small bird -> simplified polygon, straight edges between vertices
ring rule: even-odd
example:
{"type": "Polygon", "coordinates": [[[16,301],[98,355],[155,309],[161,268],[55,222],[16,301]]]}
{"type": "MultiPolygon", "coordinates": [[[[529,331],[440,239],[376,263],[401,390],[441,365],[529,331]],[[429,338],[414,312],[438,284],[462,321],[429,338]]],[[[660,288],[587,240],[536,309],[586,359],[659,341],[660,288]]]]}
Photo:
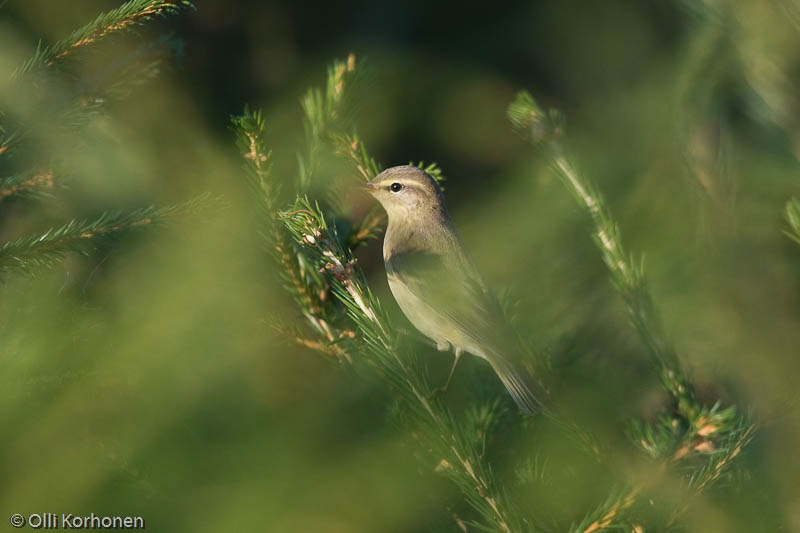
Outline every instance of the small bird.
{"type": "Polygon", "coordinates": [[[400,308],[412,324],[422,333],[435,342],[440,351],[454,350],[454,362],[444,388],[448,387],[461,354],[467,352],[488,361],[518,406],[530,415],[540,405],[528,386],[527,374],[517,360],[518,352],[497,300],[487,287],[464,250],[447,211],[441,189],[430,175],[415,166],[396,166],[383,171],[364,186],[365,190],[380,202],[388,216],[388,225],[384,239],[383,252],[389,286],[400,308]]]}

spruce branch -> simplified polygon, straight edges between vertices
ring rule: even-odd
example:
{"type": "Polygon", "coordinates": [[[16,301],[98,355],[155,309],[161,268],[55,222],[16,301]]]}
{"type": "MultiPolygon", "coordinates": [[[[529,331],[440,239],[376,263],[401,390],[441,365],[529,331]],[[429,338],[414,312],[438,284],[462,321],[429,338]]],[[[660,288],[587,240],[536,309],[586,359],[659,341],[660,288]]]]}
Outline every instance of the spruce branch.
{"type": "MultiPolygon", "coordinates": [[[[369,72],[356,62],[356,55],[350,54],[345,62],[335,61],[329,68],[324,87],[309,89],[301,100],[301,106],[304,113],[304,128],[306,139],[306,148],[303,154],[298,154],[298,190],[303,193],[307,192],[319,162],[319,155],[328,148],[335,155],[349,162],[351,166],[360,179],[368,181],[377,175],[383,168],[369,153],[364,143],[352,126],[352,116],[357,103],[354,96],[357,87],[364,84],[364,80],[370,77],[369,72]]],[[[355,225],[345,241],[349,248],[354,248],[375,237],[380,229],[385,225],[385,215],[379,207],[375,206],[355,225]]],[[[435,163],[427,165],[420,163],[419,167],[427,171],[440,183],[444,180],[441,171],[435,163]]],[[[326,200],[335,205],[340,199],[332,193],[326,200]]]]}
{"type": "Polygon", "coordinates": [[[723,440],[717,443],[715,448],[710,447],[704,451],[710,455],[710,459],[697,470],[693,472],[689,481],[689,486],[694,493],[699,493],[719,479],[730,467],[733,460],[739,456],[755,435],[756,426],[746,417],[740,417],[735,420],[735,426],[723,434],[723,440]]]}
{"type": "MultiPolygon", "coordinates": [[[[176,46],[176,41],[169,36],[141,45],[92,75],[85,75],[75,80],[70,89],[58,84],[58,91],[42,95],[39,81],[55,79],[52,69],[47,69],[76,52],[115,34],[130,30],[156,17],[173,14],[193,4],[185,0],[131,0],[116,9],[105,13],[52,46],[39,45],[35,54],[11,75],[18,85],[15,97],[21,100],[32,99],[28,104],[44,108],[40,113],[55,117],[56,126],[72,129],[86,122],[108,99],[126,96],[132,87],[158,74],[165,62],[162,50],[166,45],[176,46]],[[44,71],[40,80],[22,79],[23,75],[39,69],[44,71]]],[[[0,246],[0,273],[11,272],[33,273],[39,267],[52,266],[70,252],[85,253],[102,240],[126,231],[159,225],[179,213],[197,210],[209,201],[206,194],[182,203],[163,207],[147,207],[129,212],[109,211],[93,219],[75,219],[40,234],[22,237],[0,246]]],[[[15,108],[0,111],[0,201],[15,196],[43,196],[54,187],[55,177],[62,174],[57,163],[34,163],[31,168],[20,168],[20,161],[37,160],[42,154],[36,152],[41,148],[31,132],[35,130],[15,108]]],[[[19,108],[27,107],[13,102],[19,108]]]]}
{"type": "Polygon", "coordinates": [[[440,168],[436,162],[433,162],[429,164],[425,164],[423,160],[416,163],[410,160],[409,165],[411,166],[415,166],[421,169],[431,176],[437,183],[443,191],[445,188],[444,183],[446,179],[441,168],[440,168]]]}
{"type": "Polygon", "coordinates": [[[246,106],[242,115],[231,117],[231,127],[236,137],[236,144],[244,161],[243,166],[247,183],[257,200],[258,211],[265,221],[270,222],[274,217],[279,190],[270,178],[272,165],[271,160],[271,151],[266,147],[265,138],[265,132],[266,126],[261,111],[252,111],[246,106]]]}
{"type": "Polygon", "coordinates": [[[630,521],[623,519],[625,513],[635,504],[639,489],[627,489],[625,490],[612,492],[606,500],[594,510],[590,513],[578,524],[573,524],[570,528],[570,533],[597,533],[614,529],[621,529],[626,528],[627,531],[634,531],[636,526],[631,525],[630,521]]]}
{"type": "MultiPolygon", "coordinates": [[[[264,143],[264,125],[260,115],[246,110],[244,115],[233,120],[239,149],[244,159],[245,174],[260,210],[267,216],[261,230],[273,246],[283,285],[293,297],[301,313],[311,326],[312,333],[288,332],[294,342],[329,356],[339,350],[368,364],[397,395],[402,416],[414,430],[413,435],[430,454],[438,471],[452,480],[484,522],[473,526],[500,532],[521,531],[522,520],[495,479],[484,457],[489,426],[497,419],[493,410],[472,422],[460,424],[433,393],[425,368],[410,351],[401,349],[400,336],[367,284],[364,275],[352,254],[352,249],[380,227],[385,219],[375,211],[366,217],[349,238],[340,238],[334,225],[329,226],[320,207],[305,197],[322,150],[328,150],[351,163],[356,174],[365,182],[377,174],[381,167],[369,154],[355,132],[343,127],[348,91],[356,74],[355,57],[351,55],[346,63],[336,62],[329,70],[325,89],[311,89],[302,100],[307,145],[300,156],[297,185],[299,195],[293,204],[276,216],[277,192],[269,163],[270,155],[264,143]]],[[[442,175],[434,166],[427,166],[438,176],[442,175]]]]}
{"type": "Polygon", "coordinates": [[[353,358],[347,349],[343,347],[344,341],[355,338],[355,332],[348,330],[341,331],[337,340],[332,342],[327,339],[317,339],[310,337],[298,328],[289,326],[283,323],[280,318],[272,317],[271,322],[263,321],[270,326],[270,327],[295,344],[322,354],[328,358],[336,359],[339,362],[353,363],[353,358]]]}
{"type": "Polygon", "coordinates": [[[386,225],[386,219],[385,212],[376,205],[367,213],[347,238],[347,247],[354,249],[372,239],[376,238],[380,231],[386,225]]]}
{"type": "Polygon", "coordinates": [[[161,225],[178,214],[196,211],[208,203],[208,195],[204,194],[183,203],[161,207],[147,207],[129,212],[109,211],[94,219],[74,219],[61,226],[51,228],[41,234],[28,236],[6,243],[0,247],[0,273],[17,272],[32,274],[39,268],[50,267],[59,262],[70,252],[86,253],[102,239],[127,231],[161,225]]]}
{"type": "MultiPolygon", "coordinates": [[[[307,192],[318,164],[319,154],[328,147],[335,155],[349,162],[356,174],[365,182],[371,180],[384,169],[369,153],[365,144],[351,125],[355,99],[353,95],[357,86],[362,85],[369,74],[356,60],[356,55],[350,54],[345,62],[336,61],[329,67],[325,87],[308,89],[301,101],[304,117],[304,129],[306,136],[306,146],[305,155],[297,155],[299,192],[307,192]]],[[[385,213],[376,205],[362,219],[345,239],[348,248],[355,248],[376,236],[385,223],[385,213]]],[[[441,170],[435,162],[427,165],[421,162],[415,165],[427,172],[441,185],[444,180],[441,170]]],[[[329,202],[335,203],[338,198],[328,197],[329,202]]]]}
{"type": "Polygon", "coordinates": [[[334,228],[328,225],[318,206],[312,204],[305,198],[299,197],[291,209],[280,216],[297,245],[301,245],[309,263],[316,265],[325,274],[334,296],[345,309],[348,317],[356,329],[358,339],[362,341],[363,353],[398,394],[405,408],[402,412],[424,431],[417,433],[438,459],[437,471],[444,474],[458,486],[471,506],[483,516],[494,530],[505,532],[520,531],[521,524],[512,511],[507,496],[495,481],[490,468],[483,459],[477,441],[459,425],[452,415],[434,395],[423,370],[419,368],[411,354],[400,354],[398,350],[398,335],[379,302],[369,288],[355,258],[343,246],[334,228]]]}
{"type": "Polygon", "coordinates": [[[46,170],[34,173],[26,173],[0,178],[0,202],[12,196],[26,196],[33,197],[43,195],[48,189],[52,189],[54,185],[54,177],[52,171],[46,170]]]}
{"type": "Polygon", "coordinates": [[[345,62],[336,61],[329,68],[324,88],[310,88],[301,100],[301,106],[304,113],[303,127],[305,132],[306,148],[305,154],[297,156],[299,169],[298,182],[298,189],[303,192],[307,191],[319,163],[319,155],[325,144],[326,138],[331,135],[346,122],[347,114],[347,104],[351,103],[346,98],[346,88],[354,82],[356,74],[356,58],[354,54],[350,54],[345,62]]]}
{"type": "Polygon", "coordinates": [[[49,67],[64,59],[78,50],[94,44],[109,36],[133,29],[154,18],[178,13],[181,9],[194,7],[192,3],[187,0],[130,0],[117,8],[99,15],[95,20],[74,31],[70,35],[50,46],[45,46],[40,42],[35,53],[12,74],[12,79],[43,67],[49,67]]]}
{"type": "MultiPolygon", "coordinates": [[[[718,403],[709,408],[702,405],[696,397],[693,385],[683,370],[676,352],[664,332],[662,323],[646,284],[643,262],[635,260],[623,247],[619,230],[604,199],[592,183],[579,173],[561,146],[560,140],[564,133],[563,120],[558,112],[542,110],[528,92],[521,92],[509,106],[508,115],[514,127],[534,144],[546,144],[549,149],[554,169],[580,205],[586,209],[594,224],[593,238],[609,271],[613,284],[625,303],[632,323],[659,371],[662,385],[672,400],[673,412],[664,412],[653,423],[633,422],[628,434],[647,454],[670,465],[710,455],[699,467],[693,469],[686,482],[695,494],[708,487],[721,476],[751,439],[756,427],[749,417],[738,415],[734,406],[723,410],[718,403]]],[[[607,510],[600,521],[594,520],[595,530],[623,524],[617,517],[618,513],[631,505],[623,505],[627,499],[612,498],[599,508],[607,510]]],[[[633,491],[634,498],[640,488],[633,491]]]]}
{"type": "MultiPolygon", "coordinates": [[[[60,130],[67,130],[70,134],[79,131],[98,115],[109,108],[109,104],[121,101],[131,96],[137,88],[158,76],[182,50],[181,41],[170,34],[143,43],[103,63],[96,71],[82,75],[79,79],[66,81],[58,78],[58,73],[47,71],[33,83],[28,79],[18,80],[18,98],[32,99],[28,103],[52,116],[52,123],[60,130]]],[[[35,145],[37,136],[27,122],[8,119],[6,124],[0,124],[0,157],[6,152],[10,155],[22,152],[31,145],[35,145]]],[[[0,121],[4,115],[0,110],[0,121]]]]}
{"type": "Polygon", "coordinates": [[[278,277],[285,290],[294,298],[302,315],[320,339],[316,340],[301,331],[284,332],[288,338],[294,339],[296,343],[319,352],[335,356],[338,362],[352,363],[352,358],[340,342],[351,337],[348,331],[339,329],[333,325],[338,313],[331,305],[329,296],[330,288],[317,270],[311,268],[283,227],[276,219],[280,190],[272,175],[272,155],[265,142],[266,124],[260,111],[252,111],[246,107],[242,115],[231,117],[231,126],[236,138],[236,143],[242,157],[244,176],[254,199],[256,210],[258,231],[275,262],[279,265],[278,277]]]}
{"type": "Polygon", "coordinates": [[[677,411],[685,418],[692,419],[696,415],[697,403],[693,387],[681,367],[676,353],[665,333],[646,283],[643,264],[626,251],[622,244],[619,229],[610,212],[604,199],[589,180],[580,175],[565,154],[559,142],[564,130],[558,113],[551,111],[545,112],[538,106],[529,93],[521,92],[509,107],[508,115],[516,129],[536,143],[546,142],[551,151],[553,167],[580,205],[587,210],[595,226],[593,238],[609,271],[614,286],[625,302],[631,321],[659,370],[662,383],[672,399],[677,411]]]}
{"type": "Polygon", "coordinates": [[[346,159],[350,162],[357,173],[365,182],[370,180],[383,170],[378,162],[370,156],[363,142],[356,133],[352,133],[334,134],[330,138],[336,154],[346,159]]]}
{"type": "MultiPolygon", "coordinates": [[[[336,155],[350,162],[352,167],[358,176],[366,183],[381,172],[382,168],[378,162],[370,156],[363,142],[355,132],[331,135],[330,140],[336,155]]],[[[353,249],[376,237],[381,228],[385,225],[386,219],[384,211],[377,204],[366,214],[346,239],[346,243],[349,248],[353,249]]]]}

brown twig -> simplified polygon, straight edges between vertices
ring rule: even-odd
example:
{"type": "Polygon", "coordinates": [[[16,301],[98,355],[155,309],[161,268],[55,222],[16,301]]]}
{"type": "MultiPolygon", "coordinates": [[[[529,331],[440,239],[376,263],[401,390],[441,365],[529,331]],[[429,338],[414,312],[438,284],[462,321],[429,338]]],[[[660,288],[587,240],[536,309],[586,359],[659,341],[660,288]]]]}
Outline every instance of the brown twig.
{"type": "Polygon", "coordinates": [[[638,494],[639,490],[638,488],[632,490],[626,495],[615,502],[602,518],[598,520],[596,520],[585,529],[584,528],[584,533],[593,533],[598,532],[610,527],[613,523],[614,519],[617,518],[620,513],[632,506],[638,494]]]}
{"type": "MultiPolygon", "coordinates": [[[[5,198],[22,191],[28,190],[40,187],[51,188],[54,183],[53,173],[49,170],[37,174],[25,180],[13,185],[8,186],[4,188],[0,188],[0,198],[5,198]]],[[[0,154],[1,154],[7,146],[0,149],[0,154]]]]}
{"type": "Polygon", "coordinates": [[[55,62],[64,58],[75,50],[92,44],[109,35],[123,30],[138,23],[143,20],[161,13],[170,8],[175,6],[174,1],[164,0],[153,0],[150,5],[126,18],[122,20],[118,20],[96,29],[86,36],[70,44],[65,48],[56,54],[51,60],[47,62],[47,66],[52,66],[55,62]]]}

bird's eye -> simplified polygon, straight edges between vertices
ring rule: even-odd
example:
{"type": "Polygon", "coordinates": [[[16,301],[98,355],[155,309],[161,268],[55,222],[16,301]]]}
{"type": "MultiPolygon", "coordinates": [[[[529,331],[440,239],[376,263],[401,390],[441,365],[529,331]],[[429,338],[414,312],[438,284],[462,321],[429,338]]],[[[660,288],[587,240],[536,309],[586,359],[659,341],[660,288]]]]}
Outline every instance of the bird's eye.
{"type": "Polygon", "coordinates": [[[390,185],[390,190],[395,193],[400,191],[405,187],[400,183],[395,182],[390,185]]]}

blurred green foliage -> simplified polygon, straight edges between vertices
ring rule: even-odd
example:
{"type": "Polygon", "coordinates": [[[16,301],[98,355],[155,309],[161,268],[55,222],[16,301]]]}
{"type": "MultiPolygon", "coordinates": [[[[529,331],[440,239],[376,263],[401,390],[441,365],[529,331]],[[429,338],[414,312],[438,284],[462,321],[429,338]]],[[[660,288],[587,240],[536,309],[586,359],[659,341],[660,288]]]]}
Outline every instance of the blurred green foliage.
{"type": "MultiPolygon", "coordinates": [[[[310,85],[321,86],[326,63],[355,50],[373,69],[353,113],[361,138],[384,165],[436,160],[446,174],[449,210],[489,284],[514,294],[516,323],[536,352],[548,355],[560,379],[552,391],[581,424],[613,446],[613,472],[595,467],[553,428],[544,427],[533,441],[518,433],[502,435],[488,453],[515,500],[545,513],[557,525],[576,523],[607,497],[614,478],[650,479],[654,466],[624,436],[629,420],[653,418],[666,405],[659,381],[593,242],[591,224],[549,167],[550,160],[515,136],[504,111],[518,89],[525,87],[566,114],[573,159],[604,195],[628,250],[644,255],[650,290],[665,327],[703,402],[752,406],[760,430],[731,476],[690,506],[679,522],[690,531],[800,531],[800,413],[795,379],[800,373],[800,246],[791,239],[800,192],[797,88],[800,56],[800,5],[795,2],[512,2],[490,9],[477,5],[396,5],[210,1],[90,51],[54,84],[37,84],[35,96],[13,91],[12,74],[44,44],[55,43],[119,2],[100,0],[12,0],[0,5],[0,118],[23,117],[37,140],[29,164],[65,169],[44,197],[13,197],[0,201],[0,243],[43,231],[66,220],[149,205],[174,205],[207,190],[227,202],[148,234],[128,233],[30,276],[3,273],[0,302],[0,520],[12,513],[57,512],[142,515],[152,531],[458,531],[465,503],[455,487],[437,473],[404,427],[389,423],[390,397],[380,384],[292,343],[272,327],[277,318],[300,321],[261,239],[228,120],[248,103],[263,108],[273,171],[283,191],[291,191],[305,140],[300,99],[310,85]],[[126,80],[106,106],[63,128],[54,115],[84,84],[114,73],[119,58],[139,54],[160,42],[168,43],[155,75],[126,80]],[[529,466],[509,473],[505,453],[529,466]]],[[[464,361],[446,401],[457,408],[467,408],[476,388],[491,387],[491,375],[476,361],[464,361]]],[[[359,248],[359,261],[388,312],[397,313],[385,282],[378,244],[359,248]]],[[[359,182],[349,163],[322,154],[314,180],[347,184],[359,182]]],[[[660,478],[653,514],[679,502],[684,488],[677,473],[660,478]]],[[[337,200],[357,219],[374,206],[343,186],[337,200]]],[[[446,376],[451,359],[419,344],[433,379],[446,376]]]]}

